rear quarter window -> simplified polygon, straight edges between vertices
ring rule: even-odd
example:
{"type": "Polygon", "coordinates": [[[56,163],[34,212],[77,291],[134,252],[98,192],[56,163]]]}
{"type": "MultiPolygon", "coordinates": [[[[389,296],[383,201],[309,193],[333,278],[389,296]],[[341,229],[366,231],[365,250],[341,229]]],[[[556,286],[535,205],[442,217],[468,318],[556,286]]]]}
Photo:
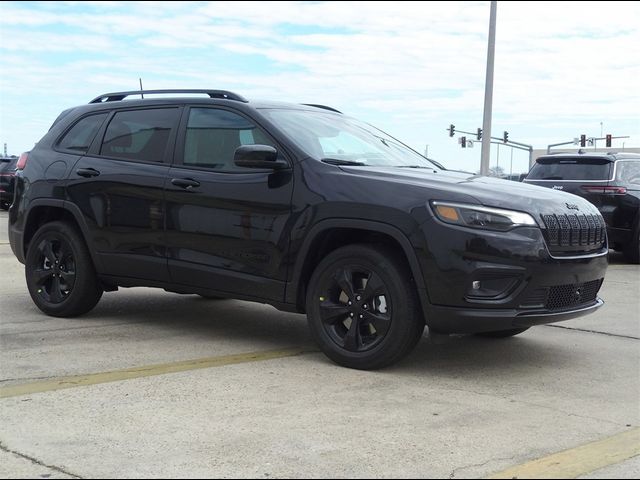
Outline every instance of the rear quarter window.
{"type": "Polygon", "coordinates": [[[97,132],[108,115],[106,112],[85,117],[79,120],[58,142],[58,148],[65,150],[71,150],[80,153],[86,153],[88,150],[97,132]]]}
{"type": "Polygon", "coordinates": [[[527,179],[534,180],[592,180],[605,181],[611,179],[611,174],[612,162],[604,159],[552,159],[545,158],[538,159],[527,176],[527,179]]]}

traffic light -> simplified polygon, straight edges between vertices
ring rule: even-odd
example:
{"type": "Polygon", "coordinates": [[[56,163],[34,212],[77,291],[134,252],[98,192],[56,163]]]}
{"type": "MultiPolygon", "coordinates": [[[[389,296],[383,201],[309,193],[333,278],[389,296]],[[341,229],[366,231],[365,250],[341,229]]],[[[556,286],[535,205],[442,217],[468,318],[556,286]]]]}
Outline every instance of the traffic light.
{"type": "Polygon", "coordinates": [[[466,148],[466,137],[464,136],[460,138],[460,141],[462,148],[466,148]]]}
{"type": "Polygon", "coordinates": [[[477,130],[477,140],[481,140],[482,138],[482,130],[483,129],[479,128],[477,130]]]}
{"type": "Polygon", "coordinates": [[[503,136],[503,142],[506,143],[508,142],[508,132],[506,131],[504,131],[503,136]]]}
{"type": "Polygon", "coordinates": [[[451,124],[449,128],[449,136],[452,137],[454,136],[455,132],[455,125],[451,124]]]}
{"type": "Polygon", "coordinates": [[[586,135],[584,134],[583,133],[580,137],[580,145],[581,147],[585,147],[586,145],[586,135]]]}
{"type": "Polygon", "coordinates": [[[611,147],[612,143],[612,136],[611,134],[607,134],[606,137],[606,147],[611,147]]]}

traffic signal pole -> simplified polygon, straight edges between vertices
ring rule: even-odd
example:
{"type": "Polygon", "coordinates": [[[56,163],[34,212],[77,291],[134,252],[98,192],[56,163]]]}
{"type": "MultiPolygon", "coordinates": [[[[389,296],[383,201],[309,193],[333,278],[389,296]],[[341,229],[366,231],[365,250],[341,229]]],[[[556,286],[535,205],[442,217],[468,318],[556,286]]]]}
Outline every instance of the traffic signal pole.
{"type": "Polygon", "coordinates": [[[490,20],[488,44],[487,61],[483,123],[482,132],[483,130],[480,175],[488,175],[489,171],[490,161],[491,130],[492,112],[493,83],[495,48],[496,18],[497,10],[497,1],[492,0],[490,8],[490,20]]]}

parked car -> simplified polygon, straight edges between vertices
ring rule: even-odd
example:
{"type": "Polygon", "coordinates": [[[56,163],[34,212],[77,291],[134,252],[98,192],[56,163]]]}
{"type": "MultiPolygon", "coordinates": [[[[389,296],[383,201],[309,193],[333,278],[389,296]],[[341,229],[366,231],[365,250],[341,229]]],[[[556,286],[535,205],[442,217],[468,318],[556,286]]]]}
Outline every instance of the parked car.
{"type": "Polygon", "coordinates": [[[0,157],[0,208],[7,211],[13,199],[15,172],[18,157],[12,156],[14,157],[0,157]]]}
{"type": "Polygon", "coordinates": [[[534,325],[575,318],[594,311],[604,303],[597,296],[608,264],[604,219],[588,201],[567,194],[519,183],[444,170],[384,132],[325,106],[249,101],[231,91],[201,90],[208,98],[185,97],[194,90],[145,91],[144,100],[127,99],[141,92],[123,92],[101,95],[86,105],[64,111],[31,152],[22,156],[18,164],[16,201],[9,212],[9,241],[17,258],[24,263],[28,289],[35,304],[46,314],[63,317],[80,315],[94,308],[104,292],[132,286],[159,287],[169,291],[263,302],[282,310],[306,313],[313,338],[328,357],[344,366],[362,369],[380,368],[398,361],[416,346],[426,326],[438,333],[479,333],[494,337],[510,337],[534,325]],[[557,242],[567,231],[545,220],[551,214],[571,219],[572,232],[581,242],[557,242]],[[174,98],[153,98],[152,94],[170,94],[174,98]]]}
{"type": "Polygon", "coordinates": [[[529,184],[538,185],[574,194],[584,198],[597,207],[606,222],[610,247],[623,251],[628,261],[636,264],[640,263],[640,155],[620,153],[579,153],[577,154],[556,154],[539,157],[524,181],[529,184]]]}

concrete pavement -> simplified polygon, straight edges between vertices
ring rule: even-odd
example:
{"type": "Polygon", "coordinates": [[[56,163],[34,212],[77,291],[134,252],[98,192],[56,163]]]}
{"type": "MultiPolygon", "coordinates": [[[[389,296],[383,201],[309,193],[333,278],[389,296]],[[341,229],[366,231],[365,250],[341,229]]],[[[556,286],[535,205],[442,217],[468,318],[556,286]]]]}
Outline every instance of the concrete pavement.
{"type": "MultiPolygon", "coordinates": [[[[172,477],[306,477],[481,478],[568,449],[570,459],[577,447],[624,434],[640,427],[640,266],[625,265],[615,254],[601,293],[607,305],[592,316],[552,326],[536,327],[516,338],[501,340],[457,336],[442,342],[424,338],[412,354],[397,365],[379,372],[362,372],[338,367],[319,353],[309,338],[304,316],[279,312],[268,306],[230,300],[214,301],[150,289],[125,289],[105,295],[93,312],[77,319],[59,319],[43,316],[32,303],[24,283],[22,267],[12,255],[6,239],[6,212],[0,215],[0,390],[42,382],[69,383],[68,376],[92,375],[93,383],[68,389],[39,391],[0,399],[0,476],[13,478],[172,477]],[[169,372],[170,365],[213,358],[222,359],[206,367],[169,372]],[[151,369],[152,376],[110,377],[104,373],[151,369]],[[263,352],[286,352],[272,357],[263,352]]],[[[629,457],[593,471],[574,471],[580,478],[640,477],[638,457],[629,457]]],[[[607,456],[604,446],[592,454],[607,456]]]]}

